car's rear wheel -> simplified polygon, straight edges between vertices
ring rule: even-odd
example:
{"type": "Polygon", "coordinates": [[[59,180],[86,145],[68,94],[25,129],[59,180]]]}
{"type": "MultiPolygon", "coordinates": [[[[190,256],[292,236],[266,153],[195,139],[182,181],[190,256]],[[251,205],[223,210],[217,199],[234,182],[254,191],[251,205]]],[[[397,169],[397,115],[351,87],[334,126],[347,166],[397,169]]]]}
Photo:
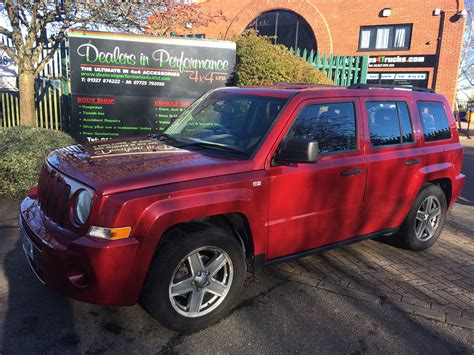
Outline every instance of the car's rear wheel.
{"type": "Polygon", "coordinates": [[[446,197],[443,191],[439,186],[430,184],[426,186],[421,190],[400,229],[399,235],[405,247],[413,250],[420,251],[427,249],[436,242],[440,235],[444,225],[447,209],[447,204],[446,197]]]}
{"type": "Polygon", "coordinates": [[[195,224],[192,228],[178,229],[171,232],[159,248],[151,263],[141,296],[141,303],[148,312],[167,327],[181,331],[191,331],[206,327],[220,319],[228,310],[237,298],[245,276],[245,262],[242,248],[236,239],[215,226],[199,224],[195,224]]]}

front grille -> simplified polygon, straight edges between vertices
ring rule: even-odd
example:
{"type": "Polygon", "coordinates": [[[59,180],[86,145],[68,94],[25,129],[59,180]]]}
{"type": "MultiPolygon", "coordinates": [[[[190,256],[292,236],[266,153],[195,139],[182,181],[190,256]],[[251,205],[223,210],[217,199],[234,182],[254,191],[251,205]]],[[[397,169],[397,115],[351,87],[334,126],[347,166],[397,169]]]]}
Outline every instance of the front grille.
{"type": "Polygon", "coordinates": [[[68,202],[71,195],[71,187],[61,175],[58,171],[50,167],[45,163],[42,169],[38,186],[38,201],[41,209],[45,216],[49,217],[52,221],[64,227],[64,222],[67,216],[68,202]]]}

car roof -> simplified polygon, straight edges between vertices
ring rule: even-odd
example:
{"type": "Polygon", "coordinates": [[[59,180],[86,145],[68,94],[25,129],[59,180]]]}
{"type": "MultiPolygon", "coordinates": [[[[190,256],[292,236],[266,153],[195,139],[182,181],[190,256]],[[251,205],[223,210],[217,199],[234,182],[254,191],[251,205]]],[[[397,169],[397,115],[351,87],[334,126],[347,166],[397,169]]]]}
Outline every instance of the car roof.
{"type": "Polygon", "coordinates": [[[419,100],[438,101],[445,101],[444,96],[430,91],[427,89],[406,87],[390,86],[373,86],[362,84],[349,87],[330,85],[309,84],[297,83],[278,83],[280,84],[252,86],[228,87],[219,89],[219,91],[233,92],[243,94],[265,96],[287,98],[298,95],[297,96],[304,99],[315,98],[346,97],[362,97],[399,98],[410,98],[419,100]]]}

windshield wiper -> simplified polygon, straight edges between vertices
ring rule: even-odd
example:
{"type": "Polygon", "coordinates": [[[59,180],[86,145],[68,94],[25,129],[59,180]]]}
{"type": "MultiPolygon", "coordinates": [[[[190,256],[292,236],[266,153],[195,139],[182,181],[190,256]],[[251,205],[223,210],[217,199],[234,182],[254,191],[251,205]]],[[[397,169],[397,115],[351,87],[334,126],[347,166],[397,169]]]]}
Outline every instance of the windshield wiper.
{"type": "Polygon", "coordinates": [[[236,153],[247,156],[247,157],[251,155],[248,153],[239,149],[215,143],[207,142],[195,142],[186,144],[180,146],[180,148],[191,146],[201,147],[215,149],[223,151],[227,151],[229,152],[236,153]]]}
{"type": "Polygon", "coordinates": [[[177,143],[184,143],[173,136],[169,134],[165,133],[158,133],[160,134],[149,135],[156,139],[160,140],[164,140],[160,138],[165,138],[166,141],[173,141],[177,143]]]}

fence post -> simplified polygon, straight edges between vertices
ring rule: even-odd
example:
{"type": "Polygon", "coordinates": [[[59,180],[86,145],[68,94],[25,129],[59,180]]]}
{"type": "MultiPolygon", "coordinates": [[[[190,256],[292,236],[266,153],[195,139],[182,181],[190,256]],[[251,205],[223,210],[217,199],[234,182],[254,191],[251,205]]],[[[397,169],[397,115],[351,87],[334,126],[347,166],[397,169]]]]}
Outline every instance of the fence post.
{"type": "Polygon", "coordinates": [[[361,70],[360,83],[365,84],[367,83],[367,76],[369,61],[369,56],[367,55],[363,55],[365,56],[362,56],[361,70]]]}

